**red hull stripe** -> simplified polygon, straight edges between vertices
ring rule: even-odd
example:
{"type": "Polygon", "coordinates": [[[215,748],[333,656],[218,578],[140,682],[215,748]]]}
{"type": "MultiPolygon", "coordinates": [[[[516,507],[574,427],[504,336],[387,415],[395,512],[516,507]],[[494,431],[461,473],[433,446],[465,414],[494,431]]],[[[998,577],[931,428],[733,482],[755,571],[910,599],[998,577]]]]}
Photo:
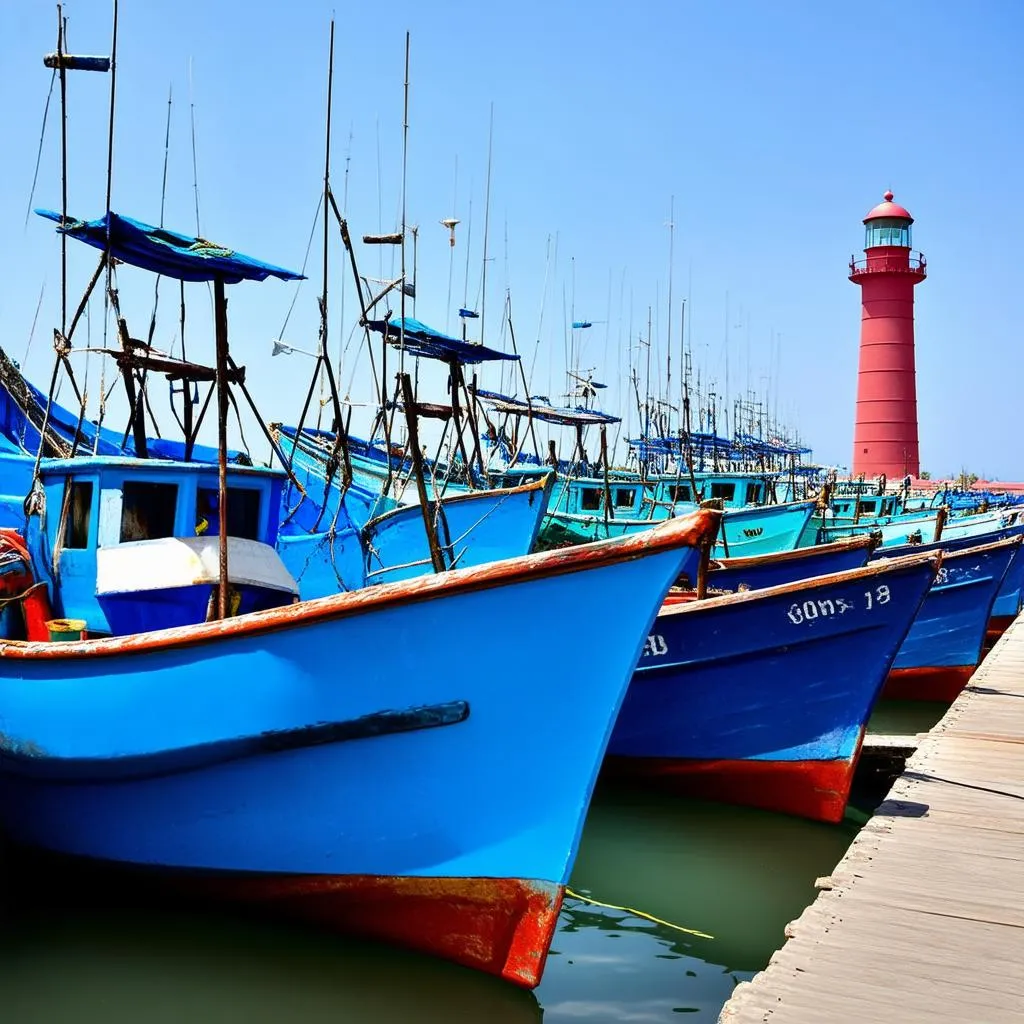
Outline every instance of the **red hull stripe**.
{"type": "Polygon", "coordinates": [[[266,909],[323,924],[340,931],[381,940],[434,955],[500,977],[524,988],[534,988],[540,981],[564,894],[564,885],[517,879],[354,875],[223,875],[176,876],[175,882],[203,895],[257,904],[266,909]]]}
{"type": "Polygon", "coordinates": [[[716,760],[608,757],[605,761],[605,769],[614,776],[650,781],[684,795],[744,805],[835,823],[843,818],[857,759],[856,755],[850,759],[819,761],[716,760]]]}
{"type": "Polygon", "coordinates": [[[952,703],[959,695],[975,670],[973,665],[958,666],[918,667],[891,670],[884,685],[881,697],[888,699],[942,701],[952,703]]]}
{"type": "Polygon", "coordinates": [[[1012,624],[1016,617],[1014,616],[991,616],[988,622],[986,633],[986,643],[990,645],[1000,638],[1006,630],[1012,624]]]}

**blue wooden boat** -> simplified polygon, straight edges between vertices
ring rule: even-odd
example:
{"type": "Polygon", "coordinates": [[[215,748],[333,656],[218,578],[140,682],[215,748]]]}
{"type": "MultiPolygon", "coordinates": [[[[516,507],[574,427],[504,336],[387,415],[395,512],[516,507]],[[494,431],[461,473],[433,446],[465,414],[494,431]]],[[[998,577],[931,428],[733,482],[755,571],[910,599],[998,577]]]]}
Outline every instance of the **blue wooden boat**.
{"type": "MultiPolygon", "coordinates": [[[[1003,579],[1021,547],[1022,537],[1014,536],[988,544],[944,553],[941,569],[893,663],[884,691],[886,698],[946,701],[950,702],[956,698],[980,662],[990,614],[1003,579]]],[[[885,565],[884,560],[872,564],[885,565]]]]}
{"type": "Polygon", "coordinates": [[[891,665],[938,569],[941,555],[922,554],[767,589],[727,595],[663,607],[649,636],[613,731],[606,763],[610,771],[669,786],[689,794],[736,802],[832,822],[842,818],[866,723],[891,665]]]}
{"type": "MultiPolygon", "coordinates": [[[[991,611],[987,628],[986,643],[991,644],[1004,632],[1020,612],[1024,601],[1024,553],[1020,549],[1013,557],[1001,584],[991,611]]],[[[897,557],[914,551],[931,550],[941,550],[953,552],[1015,536],[1024,536],[1024,523],[1019,522],[1019,517],[1012,517],[1017,521],[1015,525],[1007,526],[982,534],[955,539],[944,539],[937,543],[883,549],[875,552],[874,558],[897,557]]]]}
{"type": "MultiPolygon", "coordinates": [[[[378,582],[411,577],[433,571],[422,514],[418,507],[401,506],[355,484],[343,489],[336,473],[329,477],[324,470],[326,458],[296,446],[291,471],[307,491],[303,498],[286,485],[280,492],[282,528],[275,542],[288,568],[299,582],[301,598],[310,599],[378,582]]],[[[5,482],[0,499],[0,526],[20,526],[24,520],[22,505],[31,483],[32,470],[41,439],[44,451],[65,455],[135,456],[134,441],[104,427],[98,428],[51,401],[44,440],[40,433],[48,402],[45,396],[32,385],[0,349],[0,476],[5,482]]],[[[512,488],[460,492],[440,499],[432,508],[447,567],[467,567],[530,552],[537,538],[552,476],[542,472],[534,480],[512,488]]],[[[186,444],[166,438],[146,438],[146,454],[152,461],[185,459],[186,444]]],[[[188,449],[188,461],[216,464],[217,450],[193,443],[188,449]]],[[[229,464],[245,467],[250,462],[242,452],[229,452],[229,464]]],[[[286,454],[290,452],[289,438],[280,434],[286,454]]]]}
{"type": "MultiPolygon", "coordinates": [[[[640,648],[666,590],[716,525],[715,513],[704,512],[619,541],[538,555],[158,632],[72,642],[8,641],[0,644],[0,814],[12,839],[55,851],[152,868],[183,884],[308,915],[338,927],[417,947],[531,987],[539,981],[600,760],[640,648]],[[434,671],[423,657],[462,624],[526,621],[545,608],[556,609],[566,635],[599,635],[599,644],[552,646],[540,670],[503,658],[482,672],[473,658],[446,656],[444,672],[434,671]]],[[[91,519],[87,534],[93,544],[98,524],[91,519]]]]}
{"type": "MultiPolygon", "coordinates": [[[[284,504],[288,509],[279,546],[288,565],[300,580],[302,598],[314,598],[337,592],[340,577],[344,588],[410,578],[434,571],[421,507],[417,504],[402,504],[369,490],[357,481],[343,488],[337,471],[329,472],[324,442],[333,444],[333,434],[304,430],[299,444],[292,429],[279,427],[274,432],[292,465],[292,471],[306,495],[300,499],[293,488],[285,488],[284,504]],[[366,556],[362,564],[341,549],[346,542],[362,544],[366,556]],[[346,531],[359,530],[358,542],[346,541],[346,531]]],[[[463,568],[529,553],[536,543],[553,481],[552,473],[541,472],[533,479],[514,487],[456,490],[428,503],[446,568],[463,568]]]]}
{"type": "Polygon", "coordinates": [[[124,353],[127,365],[216,383],[219,465],[104,457],[41,462],[41,484],[29,503],[28,552],[17,537],[2,535],[7,557],[30,563],[38,583],[7,601],[24,607],[27,638],[0,640],[0,826],[19,844],[147,869],[177,883],[294,911],[349,930],[417,947],[532,988],[540,978],[601,757],[645,636],[670,584],[710,546],[721,516],[708,510],[621,541],[501,562],[299,602],[295,584],[274,548],[282,473],[227,466],[228,385],[242,374],[228,358],[225,284],[294,274],[203,240],[110,214],[96,221],[62,220],[60,229],[116,258],[173,278],[213,283],[217,368],[175,365],[144,350],[124,353]],[[522,622],[553,608],[568,636],[597,635],[599,644],[555,644],[538,667],[510,657],[481,666],[450,643],[468,623],[522,622]],[[38,604],[47,596],[64,618],[45,621],[47,640],[38,636],[38,604]],[[430,662],[443,642],[443,672],[430,662]]]}
{"type": "MultiPolygon", "coordinates": [[[[868,535],[820,546],[757,556],[716,559],[710,561],[707,584],[709,593],[717,594],[760,589],[794,582],[814,576],[827,575],[865,566],[875,543],[868,535]]],[[[678,581],[681,588],[695,588],[698,580],[687,577],[678,581]]]]}

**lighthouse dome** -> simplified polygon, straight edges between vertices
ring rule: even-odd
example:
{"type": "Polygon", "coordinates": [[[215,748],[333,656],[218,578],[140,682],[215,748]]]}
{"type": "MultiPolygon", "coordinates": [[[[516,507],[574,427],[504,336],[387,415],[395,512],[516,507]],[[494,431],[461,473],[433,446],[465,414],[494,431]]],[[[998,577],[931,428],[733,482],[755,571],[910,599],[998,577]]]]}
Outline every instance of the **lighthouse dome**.
{"type": "Polygon", "coordinates": [[[894,197],[892,191],[885,191],[883,198],[883,202],[875,206],[864,219],[864,223],[883,218],[901,219],[913,223],[913,217],[907,209],[893,201],[894,197]]]}
{"type": "Polygon", "coordinates": [[[865,231],[865,251],[881,246],[892,246],[909,249],[912,243],[911,234],[912,216],[904,207],[893,202],[893,192],[887,191],[883,197],[883,202],[874,207],[864,219],[865,231]]]}

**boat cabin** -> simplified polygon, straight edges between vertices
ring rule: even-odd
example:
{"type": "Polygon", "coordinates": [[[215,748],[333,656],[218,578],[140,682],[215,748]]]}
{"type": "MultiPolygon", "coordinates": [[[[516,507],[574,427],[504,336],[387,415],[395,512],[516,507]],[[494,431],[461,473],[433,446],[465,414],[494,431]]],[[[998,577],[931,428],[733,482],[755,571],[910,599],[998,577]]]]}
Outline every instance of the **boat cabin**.
{"type": "MultiPolygon", "coordinates": [[[[44,505],[41,517],[32,517],[28,538],[37,578],[49,581],[55,615],[84,621],[89,635],[122,635],[206,621],[210,600],[216,601],[219,573],[219,494],[217,465],[149,459],[100,457],[69,460],[44,460],[41,465],[44,505]]],[[[258,467],[229,466],[227,491],[229,596],[231,612],[237,614],[292,603],[299,588],[275,551],[284,472],[258,467]]]]}

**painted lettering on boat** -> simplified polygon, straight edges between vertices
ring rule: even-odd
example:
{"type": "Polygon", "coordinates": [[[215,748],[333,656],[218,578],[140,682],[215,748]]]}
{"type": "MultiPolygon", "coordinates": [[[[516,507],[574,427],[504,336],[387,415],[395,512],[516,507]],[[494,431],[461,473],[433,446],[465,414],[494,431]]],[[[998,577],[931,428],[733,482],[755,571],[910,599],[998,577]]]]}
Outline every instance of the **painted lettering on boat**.
{"type": "Polygon", "coordinates": [[[668,647],[664,637],[657,634],[650,634],[644,645],[642,657],[646,657],[650,656],[661,657],[668,653],[668,647]]]}
{"type": "Polygon", "coordinates": [[[743,528],[743,534],[747,537],[757,537],[762,535],[764,531],[764,527],[758,527],[754,528],[743,528]]]}
{"type": "MultiPolygon", "coordinates": [[[[787,611],[787,617],[795,626],[821,618],[828,618],[842,615],[848,611],[855,611],[858,607],[857,601],[844,597],[809,599],[802,602],[794,602],[787,611]]],[[[891,599],[890,587],[884,584],[863,592],[864,608],[869,611],[880,605],[886,605],[891,599]]]]}

